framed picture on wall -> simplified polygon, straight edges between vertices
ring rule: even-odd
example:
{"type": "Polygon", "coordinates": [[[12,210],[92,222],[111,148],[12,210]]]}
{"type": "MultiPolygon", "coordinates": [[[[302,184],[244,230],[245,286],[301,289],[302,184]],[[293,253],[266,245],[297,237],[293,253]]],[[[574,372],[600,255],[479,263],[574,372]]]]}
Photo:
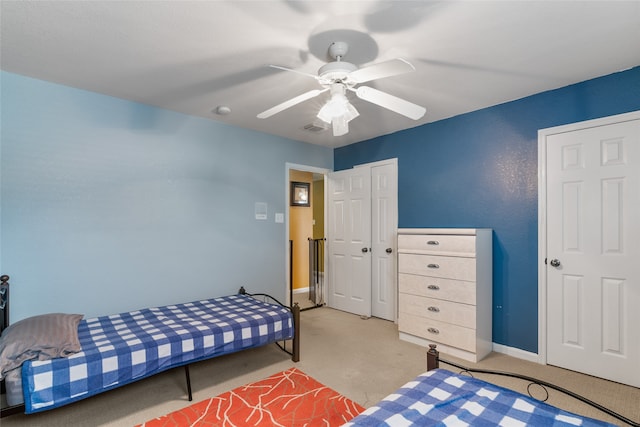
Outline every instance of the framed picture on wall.
{"type": "Polygon", "coordinates": [[[291,206],[295,206],[310,207],[310,184],[303,182],[291,182],[291,187],[290,202],[291,206]]]}

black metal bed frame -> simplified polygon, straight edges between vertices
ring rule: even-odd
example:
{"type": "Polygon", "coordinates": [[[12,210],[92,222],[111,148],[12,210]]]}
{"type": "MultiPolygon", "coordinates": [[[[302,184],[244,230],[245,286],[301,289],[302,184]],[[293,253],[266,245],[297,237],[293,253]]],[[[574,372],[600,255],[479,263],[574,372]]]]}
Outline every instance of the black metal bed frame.
{"type": "Polygon", "coordinates": [[[472,373],[478,373],[495,375],[511,377],[530,382],[526,389],[529,396],[537,400],[530,392],[531,385],[538,385],[546,392],[546,398],[541,401],[545,402],[549,396],[547,387],[553,389],[580,401],[605,413],[633,427],[640,427],[640,423],[635,422],[626,417],[584,397],[576,393],[551,383],[531,377],[519,374],[500,371],[470,368],[464,366],[441,358],[435,344],[429,344],[429,349],[427,352],[427,371],[439,368],[439,362],[455,367],[473,377],[472,373]]]}
{"type": "MultiPolygon", "coordinates": [[[[293,362],[298,362],[300,359],[300,308],[297,302],[290,307],[283,304],[270,295],[262,293],[248,294],[242,286],[237,293],[247,295],[257,299],[261,297],[266,303],[268,299],[287,309],[292,313],[294,326],[294,334],[293,338],[289,340],[277,341],[275,343],[280,349],[291,356],[293,362]],[[287,341],[291,341],[291,348],[289,351],[286,345],[287,341]]],[[[0,334],[9,324],[9,275],[2,275],[0,278],[0,311],[2,311],[0,318],[0,334]]],[[[0,418],[19,413],[24,413],[25,409],[25,404],[11,406],[0,408],[0,418]]],[[[188,401],[193,401],[189,367],[195,361],[184,365],[186,384],[187,387],[188,401]]],[[[0,385],[0,393],[5,394],[5,382],[3,379],[0,385]]]]}
{"type": "Polygon", "coordinates": [[[247,293],[244,287],[240,287],[238,294],[248,295],[255,298],[258,297],[263,297],[263,299],[269,299],[292,312],[294,327],[294,336],[292,340],[292,349],[287,351],[286,344],[287,340],[281,342],[275,342],[284,352],[292,356],[292,361],[297,363],[300,359],[300,350],[299,346],[300,342],[300,314],[301,310],[297,302],[291,306],[287,306],[269,294],[261,293],[247,293]]]}
{"type": "Polygon", "coordinates": [[[2,316],[0,316],[0,334],[9,324],[9,275],[2,275],[0,278],[0,309],[2,312],[2,316]]]}

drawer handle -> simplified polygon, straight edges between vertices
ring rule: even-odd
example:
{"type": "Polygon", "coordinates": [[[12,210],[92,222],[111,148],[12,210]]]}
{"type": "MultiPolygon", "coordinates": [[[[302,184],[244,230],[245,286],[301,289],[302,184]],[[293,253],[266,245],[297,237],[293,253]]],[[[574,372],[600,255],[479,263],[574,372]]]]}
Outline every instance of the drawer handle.
{"type": "Polygon", "coordinates": [[[431,245],[439,245],[439,242],[434,240],[431,240],[426,242],[428,243],[426,244],[431,245]]]}
{"type": "Polygon", "coordinates": [[[436,313],[440,311],[438,307],[433,306],[429,306],[427,309],[427,310],[432,312],[436,312],[436,313]]]}
{"type": "Polygon", "coordinates": [[[439,267],[439,265],[437,264],[428,264],[428,268],[434,269],[438,269],[439,267]]]}
{"type": "Polygon", "coordinates": [[[431,327],[427,329],[428,332],[434,334],[439,334],[439,330],[435,328],[431,327]]]}
{"type": "Polygon", "coordinates": [[[439,286],[435,285],[428,285],[428,289],[433,290],[439,290],[440,288],[439,286]]]}

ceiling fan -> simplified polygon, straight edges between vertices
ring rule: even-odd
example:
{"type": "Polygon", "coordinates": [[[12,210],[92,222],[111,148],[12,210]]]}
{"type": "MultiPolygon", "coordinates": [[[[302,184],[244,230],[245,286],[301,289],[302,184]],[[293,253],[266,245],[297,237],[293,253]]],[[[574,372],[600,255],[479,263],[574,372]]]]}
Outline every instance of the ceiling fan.
{"type": "Polygon", "coordinates": [[[300,74],[316,79],[322,88],[309,91],[288,100],[258,114],[258,118],[265,119],[282,111],[328,91],[330,92],[330,99],[320,110],[317,117],[327,123],[332,124],[334,136],[340,136],[348,133],[348,122],[359,116],[358,111],[349,102],[346,95],[348,91],[354,92],[357,97],[415,120],[420,119],[426,112],[425,108],[382,91],[366,86],[355,86],[365,82],[415,71],[414,66],[404,59],[398,58],[361,68],[351,63],[342,60],[348,49],[348,44],[344,42],[333,42],[329,48],[329,54],[335,61],[327,63],[318,70],[318,75],[314,75],[288,68],[270,64],[271,67],[300,74]]]}

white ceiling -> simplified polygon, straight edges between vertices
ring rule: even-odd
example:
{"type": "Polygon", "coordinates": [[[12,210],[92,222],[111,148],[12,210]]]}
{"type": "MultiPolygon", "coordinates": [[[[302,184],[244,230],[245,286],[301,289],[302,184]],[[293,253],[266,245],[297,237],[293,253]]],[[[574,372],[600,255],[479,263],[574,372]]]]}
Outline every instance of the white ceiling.
{"type": "Polygon", "coordinates": [[[640,65],[640,1],[274,1],[1,1],[1,68],[6,71],[139,102],[310,143],[336,147],[380,136],[640,65]],[[315,79],[267,67],[274,64],[313,74],[328,60],[327,49],[332,41],[347,41],[351,47],[344,59],[361,66],[400,57],[414,64],[416,72],[379,80],[366,84],[426,107],[426,115],[417,122],[349,95],[361,115],[350,123],[350,133],[334,138],[330,129],[314,133],[303,128],[312,123],[327,93],[263,120],[256,118],[257,113],[319,86],[315,79]],[[211,111],[221,104],[231,108],[231,114],[222,116],[211,111]]]}

